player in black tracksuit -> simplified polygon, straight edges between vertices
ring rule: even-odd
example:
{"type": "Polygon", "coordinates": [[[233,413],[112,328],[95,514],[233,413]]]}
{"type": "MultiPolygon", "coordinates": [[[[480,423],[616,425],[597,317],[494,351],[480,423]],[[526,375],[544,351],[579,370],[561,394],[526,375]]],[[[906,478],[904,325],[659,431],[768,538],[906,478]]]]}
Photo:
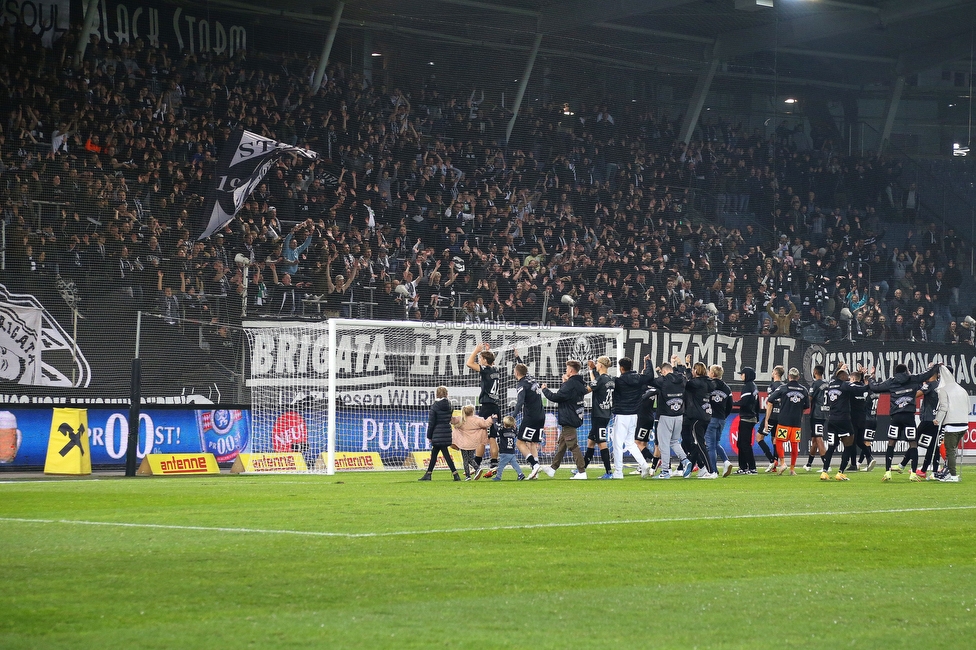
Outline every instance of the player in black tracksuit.
{"type": "Polygon", "coordinates": [[[542,392],[539,383],[529,375],[527,367],[516,353],[516,365],[513,372],[517,381],[516,392],[516,403],[513,415],[517,419],[521,416],[517,437],[517,447],[531,467],[528,479],[534,481],[542,467],[537,458],[538,450],[545,424],[545,413],[542,400],[542,392]]]}
{"type": "MultiPolygon", "coordinates": [[[[859,465],[866,462],[865,471],[872,471],[876,463],[873,457],[871,446],[875,436],[877,423],[877,410],[878,398],[877,394],[868,391],[852,400],[852,421],[855,431],[855,444],[858,450],[858,464],[852,467],[852,471],[857,471],[859,465]]],[[[861,371],[855,371],[852,375],[852,382],[867,385],[868,380],[861,371]]]]}
{"type": "Polygon", "coordinates": [[[938,388],[941,380],[937,377],[926,382],[921,388],[917,396],[922,398],[920,410],[920,421],[918,429],[918,445],[926,449],[923,464],[920,470],[921,474],[926,474],[931,464],[933,473],[938,471],[940,438],[938,427],[935,423],[935,414],[939,404],[938,388]]]}
{"type": "MultiPolygon", "coordinates": [[[[479,372],[480,380],[479,410],[478,415],[483,418],[490,419],[496,416],[489,429],[488,435],[491,459],[491,469],[483,475],[486,479],[495,473],[498,463],[498,423],[501,419],[500,404],[500,374],[498,369],[494,366],[495,356],[487,343],[476,345],[466,361],[466,367],[479,372]]],[[[480,466],[482,458],[476,455],[474,462],[480,466]]]]}
{"type": "Polygon", "coordinates": [[[739,400],[734,403],[739,413],[739,424],[737,432],[737,450],[739,469],[735,474],[742,475],[753,475],[757,473],[753,447],[753,434],[758,418],[759,401],[758,396],[758,389],[755,383],[756,374],[754,369],[750,367],[745,367],[740,374],[743,382],[743,386],[739,400]]]}
{"type": "MultiPolygon", "coordinates": [[[[776,469],[777,461],[776,456],[765,441],[765,435],[775,435],[775,429],[779,419],[779,407],[775,404],[769,417],[767,417],[765,421],[758,431],[758,439],[757,443],[766,455],[770,465],[766,468],[765,472],[771,472],[776,469]]],[[[776,366],[772,371],[772,379],[767,390],[767,398],[781,385],[785,374],[785,370],[783,366],[776,366]]]]}
{"type": "Polygon", "coordinates": [[[835,374],[833,379],[827,386],[825,392],[829,412],[826,425],[827,453],[824,457],[821,480],[829,480],[829,471],[831,460],[839,442],[843,444],[843,451],[840,468],[835,478],[841,481],[849,480],[844,473],[848,466],[854,464],[856,449],[854,442],[853,425],[851,421],[851,402],[853,398],[864,393],[868,388],[862,384],[855,384],[849,381],[849,375],[846,364],[842,364],[835,374]]]}
{"type": "Polygon", "coordinates": [[[637,414],[638,415],[635,433],[635,442],[645,460],[653,466],[654,460],[653,447],[655,415],[657,400],[657,389],[652,386],[642,395],[637,414]]]}
{"type": "Polygon", "coordinates": [[[811,428],[810,450],[805,469],[810,472],[815,456],[823,457],[826,452],[824,445],[824,428],[827,413],[825,405],[825,389],[828,382],[824,380],[824,367],[819,365],[813,368],[814,381],[811,385],[811,412],[810,416],[811,428]]]}
{"type": "Polygon", "coordinates": [[[605,469],[605,475],[599,478],[607,480],[612,478],[610,454],[607,444],[609,437],[609,424],[612,414],[614,386],[614,378],[608,374],[610,363],[609,357],[601,357],[594,361],[589,361],[590,377],[589,388],[592,394],[591,421],[591,429],[588,436],[587,449],[584,455],[584,465],[588,466],[593,459],[595,447],[599,449],[599,453],[605,469]]]}
{"type": "MultiPolygon", "coordinates": [[[[916,412],[916,394],[926,380],[933,376],[938,377],[939,366],[933,366],[915,375],[909,375],[905,364],[898,364],[895,368],[895,375],[883,382],[870,381],[869,388],[873,392],[890,394],[890,410],[891,420],[888,430],[888,446],[886,452],[886,470],[882,481],[890,481],[892,465],[896,443],[900,440],[908,441],[909,447],[897,470],[900,474],[910,461],[913,481],[920,480],[916,474],[918,457],[915,416],[916,412]]],[[[870,373],[873,378],[874,371],[870,373]]]]}
{"type": "Polygon", "coordinates": [[[707,376],[707,368],[703,363],[697,362],[692,369],[692,377],[688,381],[685,388],[685,419],[690,422],[690,432],[692,437],[689,442],[693,453],[688,455],[700,469],[698,478],[717,478],[716,469],[710,465],[705,438],[705,432],[711,417],[711,407],[709,399],[712,391],[712,382],[707,376]]]}

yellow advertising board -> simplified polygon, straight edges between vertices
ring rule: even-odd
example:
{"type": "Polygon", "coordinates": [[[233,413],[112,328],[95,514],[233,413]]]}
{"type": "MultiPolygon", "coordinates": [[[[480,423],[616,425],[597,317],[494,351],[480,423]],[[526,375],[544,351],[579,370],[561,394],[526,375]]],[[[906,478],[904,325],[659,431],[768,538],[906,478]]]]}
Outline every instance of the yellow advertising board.
{"type": "Polygon", "coordinates": [[[309,469],[301,453],[295,452],[285,453],[240,453],[231,468],[231,473],[280,473],[305,472],[309,469]]]}
{"type": "Polygon", "coordinates": [[[196,475],[219,474],[219,467],[213,453],[201,453],[189,454],[181,453],[179,454],[149,454],[145,456],[137,471],[137,475],[146,476],[183,476],[196,475]]]}
{"type": "MultiPolygon", "coordinates": [[[[379,454],[375,452],[335,452],[335,471],[363,470],[380,470],[384,469],[384,464],[379,454]]],[[[327,469],[327,452],[323,452],[316,461],[316,469],[321,471],[327,469]]]]}
{"type": "MultiPolygon", "coordinates": [[[[423,452],[412,452],[408,454],[404,466],[407,467],[414,467],[418,469],[426,469],[430,461],[431,451],[425,451],[423,452]]],[[[463,468],[463,463],[460,451],[453,449],[449,449],[450,453],[456,469],[460,472],[463,468]]],[[[435,467],[435,469],[448,469],[447,465],[443,456],[439,454],[435,467]]]]}
{"type": "Polygon", "coordinates": [[[74,475],[91,475],[91,469],[87,409],[55,408],[53,414],[44,470],[45,474],[74,475]]]}

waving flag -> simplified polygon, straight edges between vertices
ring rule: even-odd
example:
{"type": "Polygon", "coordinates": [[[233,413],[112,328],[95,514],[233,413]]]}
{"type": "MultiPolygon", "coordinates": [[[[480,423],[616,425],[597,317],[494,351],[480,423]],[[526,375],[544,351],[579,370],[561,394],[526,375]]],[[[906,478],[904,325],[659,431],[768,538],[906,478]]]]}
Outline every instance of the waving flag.
{"type": "Polygon", "coordinates": [[[227,142],[217,162],[216,186],[204,205],[203,218],[207,219],[198,238],[205,239],[231,221],[244,204],[250,194],[255,190],[269,170],[287,153],[300,155],[311,160],[317,159],[318,153],[283,143],[243,130],[234,133],[227,142]]]}

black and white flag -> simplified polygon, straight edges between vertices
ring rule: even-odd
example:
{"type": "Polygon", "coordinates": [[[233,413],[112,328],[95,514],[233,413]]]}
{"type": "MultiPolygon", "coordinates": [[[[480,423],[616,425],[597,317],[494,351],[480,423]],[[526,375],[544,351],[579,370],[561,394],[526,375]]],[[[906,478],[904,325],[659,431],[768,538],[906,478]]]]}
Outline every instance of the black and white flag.
{"type": "Polygon", "coordinates": [[[285,144],[242,129],[232,134],[217,162],[216,187],[204,205],[203,218],[208,219],[198,239],[204,239],[216,232],[232,220],[251,194],[258,186],[268,171],[287,153],[297,154],[312,160],[317,159],[317,153],[296,146],[285,144]]]}

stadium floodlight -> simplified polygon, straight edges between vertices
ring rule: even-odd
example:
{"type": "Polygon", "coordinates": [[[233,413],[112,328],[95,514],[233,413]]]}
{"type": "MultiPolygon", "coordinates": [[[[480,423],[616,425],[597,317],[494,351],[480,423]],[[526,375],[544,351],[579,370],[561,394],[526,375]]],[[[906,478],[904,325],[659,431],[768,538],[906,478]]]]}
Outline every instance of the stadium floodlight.
{"type": "Polygon", "coordinates": [[[774,0],[735,0],[735,9],[743,11],[757,11],[763,8],[774,8],[774,0]]]}

